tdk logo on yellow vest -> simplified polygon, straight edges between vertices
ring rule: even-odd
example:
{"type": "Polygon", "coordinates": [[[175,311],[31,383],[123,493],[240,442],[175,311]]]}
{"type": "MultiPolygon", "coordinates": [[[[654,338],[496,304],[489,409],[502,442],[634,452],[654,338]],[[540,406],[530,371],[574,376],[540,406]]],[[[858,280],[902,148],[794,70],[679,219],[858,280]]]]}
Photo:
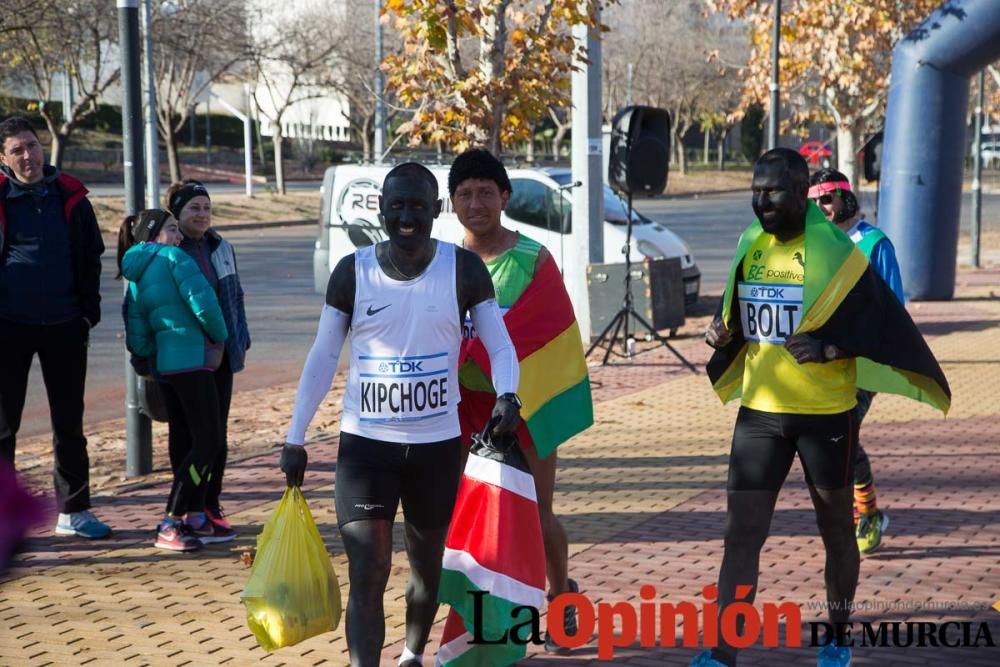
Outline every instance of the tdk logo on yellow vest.
{"type": "Polygon", "coordinates": [[[779,300],[784,299],[785,287],[776,287],[751,285],[749,291],[750,297],[766,299],[775,299],[779,300]]]}
{"type": "Polygon", "coordinates": [[[803,286],[797,285],[750,283],[742,282],[738,284],[738,295],[742,328],[745,340],[780,345],[798,329],[802,317],[803,305],[803,286]]]}

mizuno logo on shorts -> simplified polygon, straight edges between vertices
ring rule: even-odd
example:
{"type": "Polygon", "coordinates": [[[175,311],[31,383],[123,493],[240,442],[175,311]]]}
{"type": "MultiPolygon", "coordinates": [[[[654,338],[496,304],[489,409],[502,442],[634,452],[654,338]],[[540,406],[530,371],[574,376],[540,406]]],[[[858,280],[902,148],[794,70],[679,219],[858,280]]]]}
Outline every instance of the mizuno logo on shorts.
{"type": "Polygon", "coordinates": [[[384,508],[384,504],[355,504],[353,507],[362,509],[366,511],[370,511],[379,508],[384,508]]]}

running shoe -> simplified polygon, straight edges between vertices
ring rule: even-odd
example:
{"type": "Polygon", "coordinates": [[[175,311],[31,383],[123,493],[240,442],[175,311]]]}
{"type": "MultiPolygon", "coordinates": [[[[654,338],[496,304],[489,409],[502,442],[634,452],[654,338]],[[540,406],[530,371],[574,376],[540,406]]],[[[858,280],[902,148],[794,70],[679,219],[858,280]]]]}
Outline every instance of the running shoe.
{"type": "Polygon", "coordinates": [[[231,530],[234,528],[229,521],[225,517],[222,507],[220,506],[213,508],[206,508],[205,512],[209,519],[215,524],[231,530]]]}
{"type": "MultiPolygon", "coordinates": [[[[575,606],[569,605],[564,607],[563,622],[563,628],[566,636],[572,637],[577,634],[577,611],[575,606]]],[[[544,646],[545,651],[552,653],[565,654],[569,652],[569,649],[555,642],[548,631],[546,630],[544,646]]],[[[579,592],[578,584],[572,579],[568,579],[569,592],[575,593],[579,592]]],[[[550,602],[555,598],[550,598],[550,602]]]]}
{"type": "Polygon", "coordinates": [[[110,527],[96,518],[89,510],[59,514],[54,534],[61,536],[74,536],[89,539],[100,539],[107,538],[111,533],[110,527]]]}
{"type": "Polygon", "coordinates": [[[236,531],[230,527],[226,527],[220,524],[215,523],[206,513],[190,513],[184,517],[184,523],[189,527],[194,535],[204,544],[211,544],[232,541],[236,536],[236,531]]]}
{"type": "Polygon", "coordinates": [[[849,667],[852,663],[852,652],[850,647],[842,647],[837,645],[836,641],[832,641],[818,650],[818,656],[817,667],[849,667]]]}
{"type": "Polygon", "coordinates": [[[856,535],[859,552],[863,554],[868,554],[876,550],[881,544],[882,537],[889,525],[889,516],[880,510],[876,510],[874,513],[862,514],[857,524],[856,535]]]}
{"type": "Polygon", "coordinates": [[[172,518],[167,518],[160,523],[157,530],[157,536],[153,546],[157,548],[182,552],[194,551],[202,548],[202,541],[194,535],[190,527],[183,523],[182,519],[172,518]]]}

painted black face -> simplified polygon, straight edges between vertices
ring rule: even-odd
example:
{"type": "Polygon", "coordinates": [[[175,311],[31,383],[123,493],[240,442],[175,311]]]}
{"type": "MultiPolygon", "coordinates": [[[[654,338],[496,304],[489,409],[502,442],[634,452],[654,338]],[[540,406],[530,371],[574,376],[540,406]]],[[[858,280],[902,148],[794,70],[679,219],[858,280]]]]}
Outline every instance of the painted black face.
{"type": "Polygon", "coordinates": [[[413,252],[418,250],[429,241],[434,220],[440,212],[441,202],[435,198],[430,184],[418,177],[403,174],[389,179],[385,182],[380,200],[380,215],[391,243],[406,251],[413,252]]]}
{"type": "Polygon", "coordinates": [[[806,192],[801,188],[797,188],[793,179],[786,166],[779,161],[758,163],[754,169],[752,184],[752,207],[764,230],[769,233],[784,236],[802,229],[804,224],[804,217],[807,205],[806,192]]]}

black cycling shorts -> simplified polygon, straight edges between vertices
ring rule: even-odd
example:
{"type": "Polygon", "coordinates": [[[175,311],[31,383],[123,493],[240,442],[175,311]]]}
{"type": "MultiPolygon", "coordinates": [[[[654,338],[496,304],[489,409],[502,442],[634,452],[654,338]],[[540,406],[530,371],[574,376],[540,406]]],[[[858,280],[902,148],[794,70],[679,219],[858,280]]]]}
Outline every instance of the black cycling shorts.
{"type": "Polygon", "coordinates": [[[854,409],[842,413],[825,415],[783,414],[763,412],[741,406],[736,420],[731,449],[728,485],[729,491],[748,490],[780,490],[797,453],[803,467],[807,484],[822,489],[840,489],[853,484],[853,470],[858,433],[857,418],[854,409]]]}
{"type": "Polygon", "coordinates": [[[335,503],[339,527],[356,520],[373,519],[394,520],[398,506],[401,500],[405,521],[417,528],[436,529],[447,526],[450,521],[460,478],[461,447],[459,438],[430,443],[416,444],[390,443],[341,432],[336,471],[335,503]]]}

